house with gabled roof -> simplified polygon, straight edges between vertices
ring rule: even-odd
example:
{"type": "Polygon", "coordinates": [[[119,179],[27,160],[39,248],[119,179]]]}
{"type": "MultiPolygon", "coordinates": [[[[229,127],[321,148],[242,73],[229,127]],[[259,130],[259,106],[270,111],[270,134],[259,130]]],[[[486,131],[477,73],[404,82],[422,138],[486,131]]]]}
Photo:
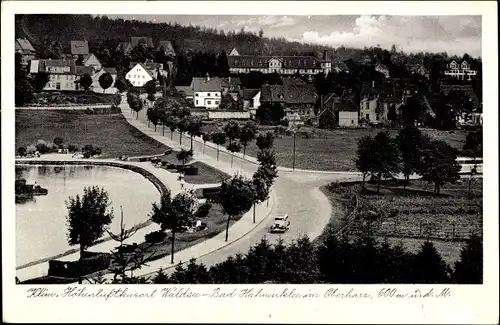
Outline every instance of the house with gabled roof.
{"type": "Polygon", "coordinates": [[[471,65],[467,62],[465,60],[460,63],[454,60],[451,61],[451,62],[446,65],[446,68],[444,72],[445,75],[460,80],[466,80],[470,81],[470,80],[474,79],[477,74],[478,71],[471,68],[471,65]]]}
{"type": "Polygon", "coordinates": [[[193,91],[193,98],[195,107],[203,107],[209,109],[217,109],[220,104],[222,96],[222,82],[220,78],[212,78],[207,74],[206,78],[201,78],[197,77],[193,78],[190,87],[193,91]]]}
{"type": "Polygon", "coordinates": [[[79,80],[83,75],[87,74],[92,78],[94,70],[90,67],[80,66],[76,66],[74,59],[66,60],[68,59],[52,60],[48,59],[46,60],[32,60],[30,67],[30,74],[47,73],[49,77],[49,80],[43,90],[66,91],[85,90],[79,84],[79,80]]]}
{"type": "Polygon", "coordinates": [[[113,67],[104,67],[98,71],[93,75],[92,80],[93,78],[92,88],[94,92],[101,93],[110,94],[114,94],[118,92],[118,89],[114,86],[117,79],[117,69],[113,67]],[[111,86],[105,90],[101,87],[99,80],[99,79],[104,73],[109,73],[113,79],[113,82],[111,86]]]}
{"type": "Polygon", "coordinates": [[[255,115],[256,111],[260,105],[260,101],[261,93],[260,89],[244,89],[240,92],[242,92],[243,104],[243,109],[246,110],[250,111],[251,115],[255,115]]]}
{"type": "Polygon", "coordinates": [[[305,85],[263,85],[261,88],[261,96],[260,100],[261,104],[279,104],[283,107],[285,114],[284,119],[295,120],[297,115],[301,119],[314,117],[314,107],[318,98],[314,86],[310,84],[305,85]]]}
{"type": "Polygon", "coordinates": [[[386,77],[384,78],[389,78],[389,74],[390,72],[388,67],[380,62],[377,62],[375,65],[375,71],[376,71],[383,74],[386,77]]]}
{"type": "Polygon", "coordinates": [[[160,71],[155,71],[155,68],[157,68],[160,66],[156,66],[148,65],[144,63],[131,62],[130,66],[131,68],[127,73],[125,77],[134,87],[143,87],[148,81],[153,80],[157,78],[157,73],[160,71]]]}
{"type": "Polygon", "coordinates": [[[176,56],[176,54],[172,44],[171,41],[167,41],[163,40],[165,41],[160,41],[156,50],[156,52],[164,52],[162,53],[166,56],[176,56]]]}
{"type": "Polygon", "coordinates": [[[28,65],[29,61],[34,60],[36,56],[36,51],[28,39],[24,38],[17,38],[15,42],[15,51],[21,54],[22,60],[23,61],[21,61],[23,65],[28,65]]]}

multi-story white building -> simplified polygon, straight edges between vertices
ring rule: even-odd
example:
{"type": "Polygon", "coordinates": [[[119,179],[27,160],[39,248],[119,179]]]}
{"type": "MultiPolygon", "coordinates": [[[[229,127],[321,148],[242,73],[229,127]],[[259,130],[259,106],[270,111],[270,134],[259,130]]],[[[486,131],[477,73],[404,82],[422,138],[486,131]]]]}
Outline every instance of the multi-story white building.
{"type": "Polygon", "coordinates": [[[311,77],[317,74],[322,73],[328,74],[332,69],[332,62],[328,58],[326,50],[323,56],[323,59],[319,59],[313,56],[264,56],[240,55],[236,49],[233,49],[228,57],[228,61],[231,73],[239,74],[244,73],[249,73],[253,71],[261,72],[265,74],[273,73],[277,73],[281,75],[293,75],[297,73],[311,77]]]}
{"type": "Polygon", "coordinates": [[[93,70],[91,67],[77,66],[76,67],[75,60],[31,60],[30,72],[31,74],[44,73],[48,74],[49,79],[43,90],[66,91],[85,90],[80,84],[79,81],[82,76],[86,74],[92,77],[93,75],[93,70]]]}
{"type": "Polygon", "coordinates": [[[127,73],[125,77],[133,86],[138,87],[143,87],[148,81],[152,80],[157,79],[159,74],[164,75],[165,71],[163,69],[163,64],[162,64],[149,61],[144,63],[138,63],[134,62],[130,63],[130,69],[128,73],[127,73]]]}
{"type": "Polygon", "coordinates": [[[460,64],[453,60],[448,65],[447,63],[446,69],[444,72],[445,75],[448,76],[455,78],[459,80],[472,80],[477,74],[477,70],[472,70],[470,64],[463,60],[460,64]]]}

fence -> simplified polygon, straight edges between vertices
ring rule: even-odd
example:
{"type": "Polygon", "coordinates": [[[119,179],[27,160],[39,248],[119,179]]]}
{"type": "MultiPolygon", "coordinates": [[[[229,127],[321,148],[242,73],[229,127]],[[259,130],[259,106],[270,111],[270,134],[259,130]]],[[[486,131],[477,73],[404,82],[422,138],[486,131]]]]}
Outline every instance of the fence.
{"type": "Polygon", "coordinates": [[[421,220],[417,223],[402,223],[396,218],[390,218],[393,220],[381,220],[374,222],[355,223],[351,222],[348,226],[348,233],[356,235],[370,229],[378,236],[392,238],[401,238],[424,239],[447,241],[466,241],[472,233],[482,234],[482,228],[480,224],[472,227],[456,223],[452,223],[442,226],[436,226],[429,223],[425,223],[421,220]]]}

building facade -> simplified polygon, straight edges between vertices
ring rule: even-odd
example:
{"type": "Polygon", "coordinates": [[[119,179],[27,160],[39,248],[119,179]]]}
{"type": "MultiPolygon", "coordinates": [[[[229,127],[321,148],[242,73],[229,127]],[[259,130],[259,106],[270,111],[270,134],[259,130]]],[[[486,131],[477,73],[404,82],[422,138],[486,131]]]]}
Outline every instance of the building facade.
{"type": "Polygon", "coordinates": [[[154,72],[143,63],[131,63],[132,68],[127,73],[125,77],[134,87],[142,87],[149,81],[155,79],[154,72]]]}
{"type": "Polygon", "coordinates": [[[470,64],[465,61],[458,63],[454,60],[447,64],[446,69],[444,72],[445,76],[447,76],[458,79],[459,80],[465,80],[469,81],[473,79],[474,79],[477,74],[478,70],[472,70],[470,64]]]}
{"type": "Polygon", "coordinates": [[[284,119],[291,120],[301,119],[302,120],[314,117],[314,107],[318,98],[313,85],[308,84],[306,85],[265,85],[261,87],[261,95],[260,100],[261,104],[278,104],[282,106],[285,114],[284,119]]]}
{"type": "Polygon", "coordinates": [[[205,78],[193,78],[190,86],[193,90],[193,96],[194,106],[199,108],[203,107],[209,109],[215,109],[219,108],[222,96],[222,86],[221,79],[217,78],[211,78],[208,76],[205,78]]]}
{"type": "Polygon", "coordinates": [[[31,74],[42,73],[48,74],[49,79],[43,90],[50,91],[66,91],[85,90],[80,84],[79,81],[83,75],[88,74],[91,78],[94,72],[90,67],[76,66],[75,60],[31,60],[30,72],[31,74]]]}
{"type": "Polygon", "coordinates": [[[93,78],[92,88],[94,92],[101,93],[110,94],[114,94],[118,92],[117,88],[114,86],[117,78],[117,72],[116,68],[110,67],[105,67],[103,68],[93,75],[92,80],[93,78]],[[99,79],[104,73],[109,73],[113,79],[113,83],[112,83],[111,87],[108,88],[104,90],[101,86],[99,80],[99,79]]]}
{"type": "Polygon", "coordinates": [[[313,56],[264,56],[240,55],[235,48],[233,50],[228,57],[228,61],[231,73],[236,74],[242,74],[254,71],[260,72],[265,74],[276,73],[283,75],[293,75],[299,73],[299,74],[311,77],[317,74],[322,73],[328,74],[332,68],[332,62],[329,60],[326,51],[323,59],[319,59],[313,56]]]}

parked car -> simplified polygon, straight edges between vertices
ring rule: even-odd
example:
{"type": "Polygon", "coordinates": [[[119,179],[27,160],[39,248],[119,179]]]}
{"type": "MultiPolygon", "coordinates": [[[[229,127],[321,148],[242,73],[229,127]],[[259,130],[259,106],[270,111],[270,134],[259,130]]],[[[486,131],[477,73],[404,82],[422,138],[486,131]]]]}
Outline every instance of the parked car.
{"type": "Polygon", "coordinates": [[[284,214],[286,215],[277,216],[274,218],[274,222],[270,229],[271,234],[272,233],[283,233],[287,231],[289,229],[290,223],[288,215],[284,214]]]}

